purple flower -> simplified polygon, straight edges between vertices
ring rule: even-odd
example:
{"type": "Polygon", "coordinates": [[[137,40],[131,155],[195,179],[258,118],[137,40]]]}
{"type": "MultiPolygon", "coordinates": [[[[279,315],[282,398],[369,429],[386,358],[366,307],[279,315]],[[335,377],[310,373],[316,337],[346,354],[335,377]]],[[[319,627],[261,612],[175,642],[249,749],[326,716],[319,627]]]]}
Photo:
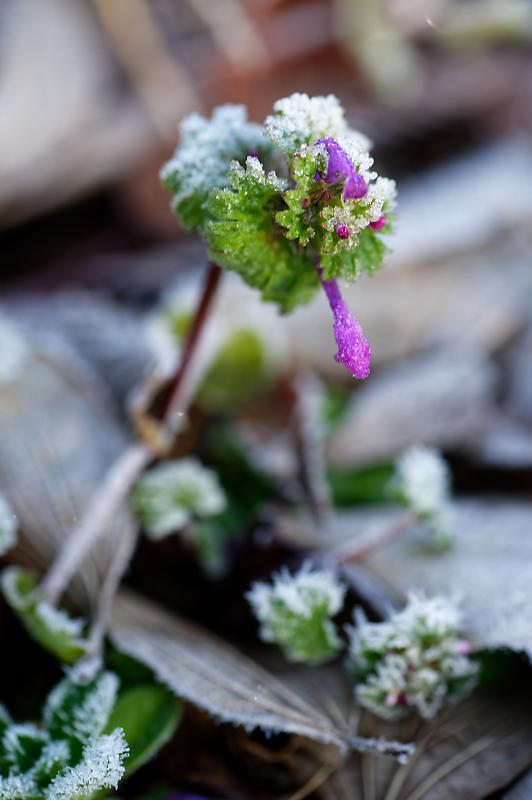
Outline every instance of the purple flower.
{"type": "Polygon", "coordinates": [[[341,223],[336,226],[336,232],[339,237],[343,239],[346,239],[350,237],[350,231],[347,225],[343,223],[341,223]]]}
{"type": "Polygon", "coordinates": [[[383,228],[387,221],[387,219],[386,215],[382,215],[379,219],[375,221],[370,223],[369,226],[372,230],[377,231],[378,231],[383,228]]]}
{"type": "Polygon", "coordinates": [[[334,359],[346,366],[356,378],[363,379],[369,376],[371,352],[370,347],[363,334],[361,326],[351,313],[341,296],[337,283],[335,279],[327,280],[322,279],[322,269],[317,265],[317,272],[328,299],[334,318],[334,336],[338,349],[334,359]]]}
{"type": "MultiPolygon", "coordinates": [[[[323,144],[328,152],[329,156],[327,172],[325,179],[327,183],[331,184],[339,181],[344,180],[344,186],[343,195],[344,199],[360,199],[367,193],[368,187],[364,178],[358,174],[355,166],[343,148],[331,137],[322,137],[316,141],[315,145],[323,144]]],[[[317,172],[315,178],[316,180],[321,179],[321,175],[317,172]]]]}

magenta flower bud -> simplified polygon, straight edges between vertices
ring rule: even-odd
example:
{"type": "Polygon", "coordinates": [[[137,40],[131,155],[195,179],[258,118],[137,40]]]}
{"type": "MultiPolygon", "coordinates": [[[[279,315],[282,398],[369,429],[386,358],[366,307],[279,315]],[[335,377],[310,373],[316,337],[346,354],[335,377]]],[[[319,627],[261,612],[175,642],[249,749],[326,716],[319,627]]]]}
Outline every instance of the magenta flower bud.
{"type": "Polygon", "coordinates": [[[339,237],[343,239],[346,239],[350,237],[350,231],[347,225],[346,225],[342,223],[336,226],[336,232],[339,237]]]}
{"type": "Polygon", "coordinates": [[[378,220],[370,223],[369,226],[372,230],[377,231],[378,231],[383,228],[387,221],[386,215],[382,215],[378,220]]]}
{"type": "Polygon", "coordinates": [[[371,352],[370,347],[363,334],[362,328],[356,319],[351,313],[347,305],[342,298],[336,280],[323,280],[321,267],[317,266],[317,272],[328,299],[334,318],[334,336],[338,350],[334,357],[336,361],[340,362],[352,373],[355,378],[364,379],[369,375],[371,352]]]}
{"type": "Polygon", "coordinates": [[[316,141],[316,145],[323,144],[328,152],[329,158],[327,172],[325,179],[327,183],[331,184],[339,181],[344,180],[344,190],[343,195],[345,199],[359,199],[365,195],[368,188],[365,180],[356,170],[355,166],[343,148],[331,137],[323,137],[316,141]]]}

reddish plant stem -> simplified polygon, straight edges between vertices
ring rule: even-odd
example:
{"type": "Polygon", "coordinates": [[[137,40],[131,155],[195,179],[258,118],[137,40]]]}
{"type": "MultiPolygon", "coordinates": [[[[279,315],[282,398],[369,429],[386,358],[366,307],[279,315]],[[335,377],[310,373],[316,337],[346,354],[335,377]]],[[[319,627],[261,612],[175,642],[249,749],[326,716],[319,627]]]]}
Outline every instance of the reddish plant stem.
{"type": "MultiPolygon", "coordinates": [[[[55,605],[84,558],[103,534],[110,519],[122,502],[142,471],[154,455],[146,443],[137,442],[129,446],[111,467],[82,516],[78,524],[65,542],[41,583],[41,590],[48,601],[55,605]]],[[[185,410],[187,399],[186,380],[221,277],[221,266],[210,262],[200,301],[185,343],[179,366],[169,386],[167,398],[157,419],[173,431],[177,412],[185,410]]]]}
{"type": "Polygon", "coordinates": [[[184,401],[186,397],[186,381],[201,334],[210,310],[221,278],[222,270],[219,265],[211,261],[208,265],[208,271],[206,276],[200,301],[185,342],[179,366],[172,379],[168,388],[168,395],[158,416],[160,421],[165,424],[171,429],[175,427],[176,414],[183,410],[184,401]]]}

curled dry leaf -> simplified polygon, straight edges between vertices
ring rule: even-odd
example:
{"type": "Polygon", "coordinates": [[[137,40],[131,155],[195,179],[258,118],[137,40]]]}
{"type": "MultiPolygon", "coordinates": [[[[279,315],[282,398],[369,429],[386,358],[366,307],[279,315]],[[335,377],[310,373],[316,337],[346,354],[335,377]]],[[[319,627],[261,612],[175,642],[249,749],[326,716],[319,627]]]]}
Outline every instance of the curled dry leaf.
{"type": "Polygon", "coordinates": [[[179,696],[207,711],[218,720],[241,725],[250,730],[259,727],[266,731],[294,733],[322,743],[335,745],[342,754],[353,747],[399,758],[410,755],[411,747],[399,743],[353,736],[346,720],[340,719],[336,709],[327,710],[323,702],[313,703],[243,654],[208,632],[181,619],[139,596],[122,590],[116,599],[110,624],[109,635],[115,646],[153,669],[158,678],[179,696]]]}
{"type": "MultiPolygon", "coordinates": [[[[509,785],[532,761],[530,742],[532,731],[531,715],[532,699],[517,692],[512,695],[479,693],[447,711],[433,723],[420,726],[415,737],[416,752],[407,765],[398,767],[390,762],[377,761],[373,756],[352,754],[323,787],[319,795],[322,800],[442,800],[480,800],[509,785]]],[[[360,727],[366,734],[397,737],[406,733],[406,729],[414,724],[411,719],[399,724],[384,723],[369,715],[360,727]]]]}
{"type": "MultiPolygon", "coordinates": [[[[40,571],[48,567],[65,538],[75,526],[106,472],[127,445],[127,436],[107,404],[99,382],[91,370],[85,370],[80,358],[70,358],[66,349],[52,352],[42,347],[36,348],[28,341],[21,352],[22,363],[0,382],[0,489],[9,501],[20,523],[19,549],[13,553],[17,560],[40,571]]],[[[72,584],[73,599],[84,608],[94,603],[100,582],[115,549],[118,534],[128,522],[127,514],[119,511],[114,517],[107,534],[85,560],[83,570],[72,584]]]]}

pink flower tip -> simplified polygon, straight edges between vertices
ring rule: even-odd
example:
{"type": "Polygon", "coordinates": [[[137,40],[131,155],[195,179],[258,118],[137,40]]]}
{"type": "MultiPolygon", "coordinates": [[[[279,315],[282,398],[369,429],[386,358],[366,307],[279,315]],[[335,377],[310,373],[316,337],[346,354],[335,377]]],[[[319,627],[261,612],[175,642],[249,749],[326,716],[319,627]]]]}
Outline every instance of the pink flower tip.
{"type": "Polygon", "coordinates": [[[342,223],[337,225],[335,229],[337,234],[340,238],[345,239],[349,238],[351,234],[349,229],[347,225],[346,225],[342,223]]]}
{"type": "Polygon", "coordinates": [[[375,221],[370,223],[369,226],[372,230],[377,231],[378,231],[384,227],[387,221],[386,215],[382,215],[379,219],[375,221]]]}

